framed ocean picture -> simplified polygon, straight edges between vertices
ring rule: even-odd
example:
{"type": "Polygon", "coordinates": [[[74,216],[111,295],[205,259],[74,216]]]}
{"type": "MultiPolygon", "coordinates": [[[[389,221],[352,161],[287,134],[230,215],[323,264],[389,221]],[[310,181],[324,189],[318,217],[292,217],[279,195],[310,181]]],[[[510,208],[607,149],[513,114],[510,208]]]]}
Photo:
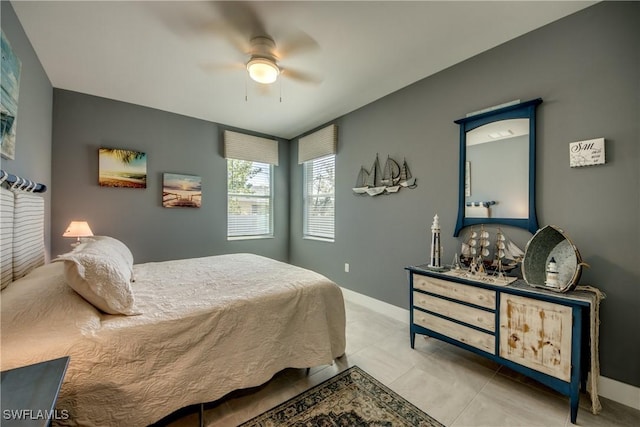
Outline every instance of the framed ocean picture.
{"type": "Polygon", "coordinates": [[[107,148],[99,148],[99,185],[106,187],[137,188],[146,188],[147,184],[147,158],[146,153],[131,150],[107,148]]]}
{"type": "Polygon", "coordinates": [[[20,82],[21,66],[21,62],[18,57],[14,54],[10,44],[2,31],[1,38],[1,42],[0,99],[0,154],[7,159],[15,159],[16,130],[17,126],[18,98],[20,82]]]}
{"type": "Polygon", "coordinates": [[[163,188],[162,201],[163,207],[172,208],[177,207],[200,208],[202,200],[202,185],[200,176],[171,173],[163,173],[163,188]]]}

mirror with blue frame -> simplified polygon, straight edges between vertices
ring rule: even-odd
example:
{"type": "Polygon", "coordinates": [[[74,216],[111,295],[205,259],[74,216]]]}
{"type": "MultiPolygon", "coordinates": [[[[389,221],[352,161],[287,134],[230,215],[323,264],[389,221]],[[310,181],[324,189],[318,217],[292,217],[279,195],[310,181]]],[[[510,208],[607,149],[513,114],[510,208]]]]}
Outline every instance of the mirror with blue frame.
{"type": "Polygon", "coordinates": [[[459,207],[454,236],[458,236],[462,228],[479,224],[502,224],[523,228],[533,233],[538,229],[535,206],[535,172],[536,108],[543,100],[539,98],[530,101],[510,103],[495,109],[477,113],[455,121],[460,127],[459,207]]]}

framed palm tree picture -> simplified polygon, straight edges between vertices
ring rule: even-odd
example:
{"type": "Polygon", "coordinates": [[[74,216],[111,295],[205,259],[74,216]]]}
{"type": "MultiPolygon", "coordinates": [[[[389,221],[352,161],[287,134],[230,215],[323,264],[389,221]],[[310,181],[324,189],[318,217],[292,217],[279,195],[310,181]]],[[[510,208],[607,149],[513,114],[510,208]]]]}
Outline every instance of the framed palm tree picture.
{"type": "Polygon", "coordinates": [[[146,153],[131,150],[107,148],[99,148],[99,185],[106,187],[135,188],[146,188],[147,184],[147,158],[146,153]]]}

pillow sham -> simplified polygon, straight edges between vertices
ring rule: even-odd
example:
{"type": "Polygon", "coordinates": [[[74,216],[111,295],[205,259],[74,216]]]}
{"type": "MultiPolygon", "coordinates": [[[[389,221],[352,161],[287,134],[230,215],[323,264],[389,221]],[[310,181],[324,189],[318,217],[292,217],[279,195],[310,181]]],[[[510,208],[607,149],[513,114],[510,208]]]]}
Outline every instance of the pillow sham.
{"type": "Polygon", "coordinates": [[[130,284],[132,277],[132,258],[123,253],[121,245],[127,247],[114,238],[89,240],[79,245],[71,252],[60,256],[56,259],[64,262],[65,266],[64,270],[67,283],[81,296],[97,308],[106,313],[132,315],[139,314],[135,306],[135,298],[130,284]]]}
{"type": "Polygon", "coordinates": [[[124,262],[128,264],[130,268],[132,276],[132,282],[133,280],[133,268],[134,260],[133,255],[128,247],[124,243],[119,240],[109,236],[92,236],[90,237],[82,238],[81,242],[86,243],[94,241],[99,241],[103,245],[108,246],[116,252],[122,257],[124,262]]]}

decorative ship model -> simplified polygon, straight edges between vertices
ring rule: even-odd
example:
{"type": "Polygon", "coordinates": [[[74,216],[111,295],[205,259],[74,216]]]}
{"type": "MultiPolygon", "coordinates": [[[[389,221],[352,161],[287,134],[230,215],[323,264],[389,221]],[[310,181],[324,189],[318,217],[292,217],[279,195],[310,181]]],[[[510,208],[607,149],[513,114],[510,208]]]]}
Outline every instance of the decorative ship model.
{"type": "Polygon", "coordinates": [[[384,193],[388,194],[397,192],[402,188],[413,188],[417,187],[416,178],[412,177],[405,159],[402,166],[401,166],[394,160],[388,156],[383,170],[381,170],[378,154],[376,154],[375,160],[370,170],[361,167],[357,178],[356,185],[352,189],[355,194],[375,196],[384,193]]]}
{"type": "Polygon", "coordinates": [[[472,228],[466,241],[462,243],[460,262],[467,269],[463,269],[464,274],[476,278],[486,278],[507,280],[507,273],[516,268],[518,264],[523,259],[524,253],[520,248],[507,238],[500,228],[497,229],[493,259],[489,258],[490,252],[490,233],[481,225],[479,233],[472,228]]]}

